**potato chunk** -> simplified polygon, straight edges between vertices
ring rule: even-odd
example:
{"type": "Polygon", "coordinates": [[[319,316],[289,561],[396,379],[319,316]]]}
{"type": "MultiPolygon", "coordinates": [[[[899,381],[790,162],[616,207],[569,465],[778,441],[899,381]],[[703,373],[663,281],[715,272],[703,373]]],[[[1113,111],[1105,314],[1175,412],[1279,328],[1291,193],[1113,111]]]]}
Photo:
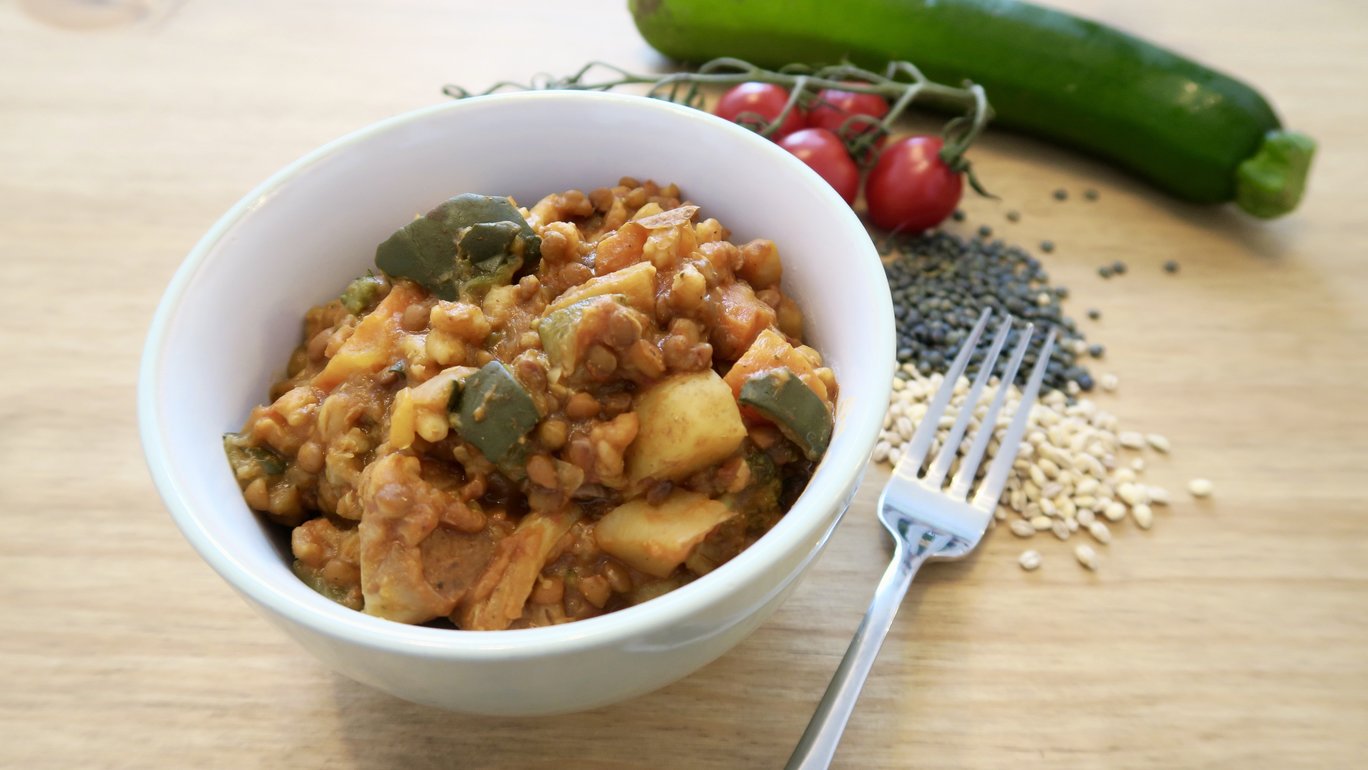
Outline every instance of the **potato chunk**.
{"type": "Polygon", "coordinates": [[[648,478],[673,481],[682,479],[733,454],[747,433],[731,388],[711,369],[674,376],[658,383],[638,396],[635,407],[640,423],[639,433],[627,452],[628,476],[634,483],[648,478]]]}
{"type": "Polygon", "coordinates": [[[595,536],[600,549],[638,570],[657,577],[666,577],[676,569],[717,525],[734,515],[734,511],[722,503],[694,492],[677,489],[660,504],[653,506],[641,497],[620,505],[603,516],[595,527],[595,536]]]}

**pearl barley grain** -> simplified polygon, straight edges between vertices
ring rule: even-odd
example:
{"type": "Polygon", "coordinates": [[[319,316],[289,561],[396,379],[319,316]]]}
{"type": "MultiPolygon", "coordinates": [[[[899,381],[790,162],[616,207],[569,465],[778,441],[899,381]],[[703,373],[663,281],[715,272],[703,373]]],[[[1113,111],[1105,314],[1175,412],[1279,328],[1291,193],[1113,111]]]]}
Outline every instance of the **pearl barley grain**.
{"type": "Polygon", "coordinates": [[[1040,566],[1042,559],[1041,555],[1036,550],[1027,550],[1020,555],[1018,561],[1022,569],[1028,571],[1032,571],[1036,569],[1040,566]]]}
{"type": "Polygon", "coordinates": [[[1198,498],[1205,498],[1210,496],[1214,490],[1214,486],[1211,481],[1203,478],[1196,478],[1189,482],[1188,488],[1193,497],[1198,498]]]}
{"type": "Polygon", "coordinates": [[[1081,544],[1075,548],[1074,553],[1077,561],[1085,568],[1095,571],[1098,567],[1098,558],[1094,549],[1086,544],[1081,544]]]}
{"type": "Polygon", "coordinates": [[[1152,510],[1149,505],[1143,504],[1134,506],[1131,511],[1132,516],[1139,527],[1144,530],[1151,529],[1153,522],[1153,515],[1152,510]]]}
{"type": "MultiPolygon", "coordinates": [[[[1090,548],[1110,544],[1116,527],[1131,517],[1134,526],[1148,530],[1154,519],[1149,504],[1165,505],[1169,497],[1162,488],[1149,485],[1142,477],[1150,463],[1141,453],[1167,447],[1166,440],[1150,438],[1157,435],[1119,429],[1120,421],[1084,396],[1074,401],[1058,389],[1044,392],[1032,407],[1033,428],[1020,441],[994,514],[994,521],[1004,521],[1017,539],[1028,539],[1047,532],[1064,542],[1087,534],[1090,548]]],[[[904,442],[924,419],[930,402],[943,382],[943,374],[922,375],[912,366],[903,364],[899,381],[904,383],[892,396],[874,459],[894,465],[905,449],[904,442]]],[[[981,423],[995,394],[991,388],[981,394],[977,403],[968,401],[969,379],[960,377],[944,413],[937,422],[937,434],[929,451],[936,454],[960,412],[967,410],[981,423]]],[[[989,456],[997,455],[1002,437],[1019,402],[1020,392],[1009,388],[1003,414],[999,414],[989,444],[989,456]]],[[[1090,569],[1096,569],[1099,562],[1093,550],[1090,569]]],[[[956,458],[949,471],[953,476],[959,463],[956,458]]]]}

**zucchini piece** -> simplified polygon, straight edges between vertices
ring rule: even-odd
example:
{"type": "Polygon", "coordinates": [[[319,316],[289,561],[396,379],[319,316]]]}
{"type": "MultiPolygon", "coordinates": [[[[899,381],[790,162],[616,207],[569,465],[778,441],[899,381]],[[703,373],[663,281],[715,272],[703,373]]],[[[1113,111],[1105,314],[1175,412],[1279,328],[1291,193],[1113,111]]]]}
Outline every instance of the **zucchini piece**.
{"type": "Polygon", "coordinates": [[[250,465],[255,465],[260,472],[268,477],[282,474],[286,469],[286,460],[267,447],[251,445],[247,446],[239,445],[244,439],[243,434],[227,433],[223,435],[223,446],[230,465],[236,475],[242,478],[242,470],[250,470],[250,465]]]}
{"type": "Polygon", "coordinates": [[[750,377],[741,388],[740,403],[755,409],[773,421],[785,436],[799,446],[809,460],[817,461],[827,448],[832,434],[833,420],[825,402],[786,367],[750,377]]]}
{"type": "Polygon", "coordinates": [[[573,372],[577,367],[585,342],[584,336],[580,334],[587,315],[608,310],[594,310],[602,303],[616,303],[624,305],[628,302],[624,295],[608,294],[589,297],[547,313],[539,320],[538,331],[544,351],[552,366],[557,366],[567,373],[573,372]]]}
{"type": "Polygon", "coordinates": [[[462,438],[475,446],[493,463],[502,464],[514,456],[514,451],[539,421],[540,415],[529,393],[514,377],[504,364],[494,359],[453,388],[448,401],[448,418],[451,426],[462,438]]]}
{"type": "Polygon", "coordinates": [[[651,317],[633,308],[629,297],[621,294],[602,294],[584,299],[546,314],[538,321],[538,331],[544,351],[551,365],[559,368],[570,381],[582,380],[590,374],[579,371],[584,352],[595,343],[608,343],[611,325],[616,317],[635,325],[637,329],[645,330],[653,326],[651,317]]]}
{"type": "Polygon", "coordinates": [[[460,299],[477,300],[495,286],[508,284],[520,270],[534,270],[540,258],[540,239],[507,198],[470,194],[463,194],[447,200],[423,216],[406,225],[377,247],[375,262],[388,275],[413,280],[439,298],[450,301],[460,299]]]}
{"type": "Polygon", "coordinates": [[[341,304],[353,315],[361,316],[378,304],[386,287],[384,281],[378,276],[368,274],[352,281],[339,297],[341,304]]]}
{"type": "Polygon", "coordinates": [[[846,60],[881,71],[889,61],[910,60],[930,78],[943,83],[975,82],[986,88],[998,123],[1101,157],[1131,171],[1172,195],[1197,203],[1235,202],[1257,216],[1277,216],[1293,210],[1304,187],[1309,164],[1293,157],[1281,159],[1277,174],[1265,176],[1277,186],[1256,199],[1237,195],[1240,164],[1257,155],[1267,135],[1289,136],[1265,98],[1248,84],[1106,25],[1028,3],[1008,0],[774,0],[628,0],[636,25],[649,44],[673,59],[696,62],[736,55],[762,67],[778,68],[793,62],[834,63],[846,60]]]}

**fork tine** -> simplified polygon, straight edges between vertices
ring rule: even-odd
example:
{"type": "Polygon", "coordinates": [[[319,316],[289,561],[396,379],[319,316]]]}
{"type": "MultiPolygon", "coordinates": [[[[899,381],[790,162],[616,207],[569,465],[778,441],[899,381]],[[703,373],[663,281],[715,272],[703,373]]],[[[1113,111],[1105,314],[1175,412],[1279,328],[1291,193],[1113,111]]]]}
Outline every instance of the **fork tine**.
{"type": "Polygon", "coordinates": [[[928,407],[927,411],[910,441],[904,447],[898,469],[906,468],[908,474],[915,478],[923,462],[927,451],[938,430],[938,423],[953,393],[955,383],[965,370],[978,340],[986,326],[991,310],[984,308],[970,335],[966,337],[943,382],[928,407]]]}
{"type": "Polygon", "coordinates": [[[983,359],[970,389],[944,442],[940,451],[924,477],[923,483],[934,489],[939,489],[955,457],[979,399],[1013,324],[1013,318],[1009,315],[1000,325],[989,350],[983,359]]]}
{"type": "Polygon", "coordinates": [[[1016,449],[1024,433],[1032,408],[1035,404],[1055,340],[1056,329],[1052,328],[1040,350],[1037,361],[1012,420],[1001,441],[999,450],[989,470],[972,501],[973,506],[985,511],[991,511],[999,499],[1008,474],[1017,453],[1016,449]]]}
{"type": "MultiPolygon", "coordinates": [[[[1033,336],[1034,328],[1033,324],[1028,324],[1015,347],[1008,366],[1001,378],[992,402],[980,424],[970,448],[963,458],[949,490],[949,495],[956,500],[964,500],[986,451],[987,446],[996,429],[998,415],[1012,384],[1033,336]]],[[[1000,453],[1007,445],[1000,445],[1000,453]]]]}

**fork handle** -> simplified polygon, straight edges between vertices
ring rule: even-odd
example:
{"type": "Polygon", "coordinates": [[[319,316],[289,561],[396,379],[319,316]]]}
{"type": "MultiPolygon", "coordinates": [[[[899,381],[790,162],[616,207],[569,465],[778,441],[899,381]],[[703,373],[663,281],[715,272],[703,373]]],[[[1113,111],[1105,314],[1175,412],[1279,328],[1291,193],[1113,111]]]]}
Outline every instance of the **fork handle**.
{"type": "Polygon", "coordinates": [[[896,545],[894,557],[876,589],[868,609],[813,716],[785,766],[787,770],[819,770],[829,766],[860,693],[900,605],[917,571],[930,554],[926,549],[909,549],[900,542],[896,545]]]}

